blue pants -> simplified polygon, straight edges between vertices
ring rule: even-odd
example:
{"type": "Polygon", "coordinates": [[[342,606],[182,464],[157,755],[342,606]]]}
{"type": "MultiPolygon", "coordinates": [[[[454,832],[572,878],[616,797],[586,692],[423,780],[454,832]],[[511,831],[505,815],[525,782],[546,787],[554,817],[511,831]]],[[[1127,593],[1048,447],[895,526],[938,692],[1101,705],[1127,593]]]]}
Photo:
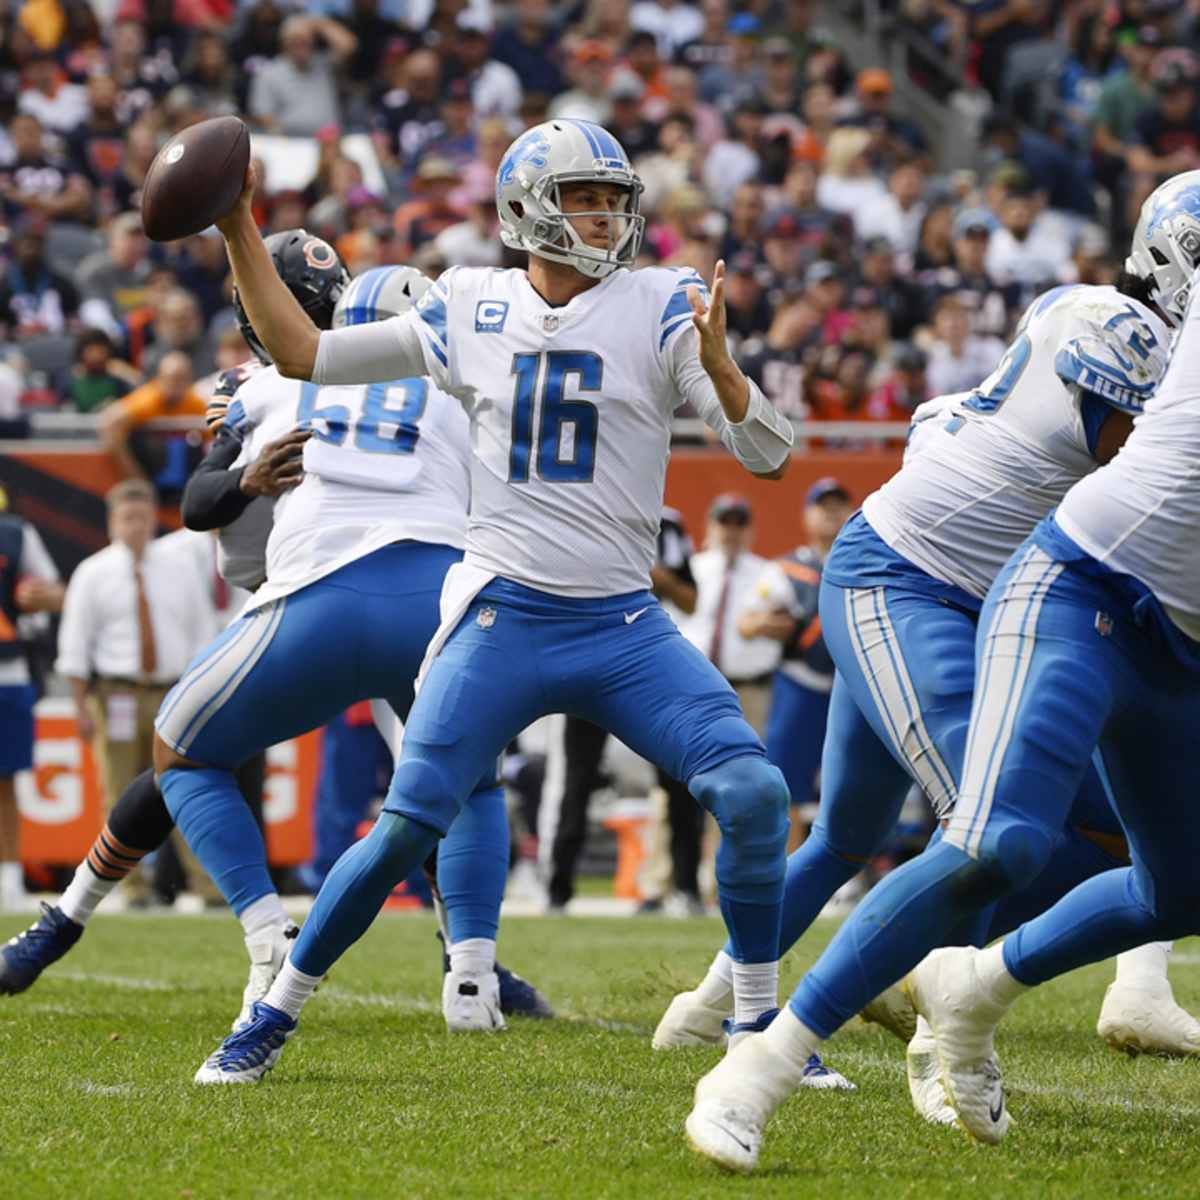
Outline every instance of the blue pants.
{"type": "Polygon", "coordinates": [[[1200,929],[1200,883],[1194,867],[1200,852],[1200,824],[1190,818],[1200,780],[1193,747],[1200,728],[1200,676],[1173,654],[1150,607],[1138,602],[1060,534],[1050,520],[1019,550],[993,585],[982,615],[977,643],[978,675],[958,801],[944,839],[882,881],[865,899],[799,986],[790,1003],[801,1020],[826,1037],[863,1005],[917,964],[929,950],[958,939],[957,931],[984,907],[1040,881],[1076,809],[1082,824],[1097,819],[1079,800],[1091,772],[1097,742],[1131,851],[1133,867],[1096,873],[1005,941],[1005,960],[1015,977],[1029,985],[1151,940],[1176,938],[1200,929]]]}
{"type": "Polygon", "coordinates": [[[410,713],[400,758],[381,820],[368,838],[345,854],[331,873],[297,942],[292,961],[305,973],[322,973],[369,925],[392,884],[447,828],[475,783],[517,733],[545,713],[566,712],[607,729],[673,777],[687,782],[693,795],[714,814],[724,834],[716,868],[722,908],[740,961],[767,962],[776,958],[787,827],[787,786],[743,716],[732,688],[701,653],[683,637],[648,591],[598,599],[562,598],[498,578],[481,591],[444,644],[410,713]]]}
{"type": "Polygon", "coordinates": [[[34,739],[34,706],[36,698],[36,690],[32,684],[0,686],[0,778],[7,778],[32,767],[34,739]]]}
{"type": "Polygon", "coordinates": [[[830,701],[829,693],[804,686],[780,670],[775,673],[765,739],[767,756],[782,772],[787,783],[792,805],[798,806],[811,803],[814,797],[816,777],[820,766],[830,701]]]}
{"type": "MultiPolygon", "coordinates": [[[[197,657],[165,699],[155,722],[160,737],[180,754],[211,769],[166,771],[161,782],[167,805],[196,854],[236,912],[273,889],[266,870],[265,848],[252,823],[245,823],[232,776],[232,767],[263,749],[328,723],[356,701],[385,698],[403,719],[412,703],[413,683],[428,643],[438,625],[440,593],[446,570],[461,558],[461,552],[445,546],[406,542],[389,545],[351,563],[299,591],[240,618],[197,657]]],[[[478,789],[489,812],[504,801],[494,788],[494,770],[486,769],[466,790],[478,789]]],[[[487,890],[496,913],[500,906],[489,865],[487,890]]],[[[507,860],[507,831],[496,843],[497,859],[507,860]]],[[[471,845],[478,845],[478,834],[470,831],[471,845]]]]}

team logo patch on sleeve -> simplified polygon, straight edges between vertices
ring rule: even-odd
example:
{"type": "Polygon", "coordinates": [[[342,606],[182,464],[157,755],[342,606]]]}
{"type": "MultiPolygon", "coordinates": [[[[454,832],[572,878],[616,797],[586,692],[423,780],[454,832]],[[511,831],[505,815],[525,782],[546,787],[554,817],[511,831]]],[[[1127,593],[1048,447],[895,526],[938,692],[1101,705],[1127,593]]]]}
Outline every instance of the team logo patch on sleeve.
{"type": "Polygon", "coordinates": [[[479,333],[490,332],[498,333],[503,331],[509,309],[508,302],[489,300],[482,300],[477,303],[475,315],[475,331],[479,333]]]}

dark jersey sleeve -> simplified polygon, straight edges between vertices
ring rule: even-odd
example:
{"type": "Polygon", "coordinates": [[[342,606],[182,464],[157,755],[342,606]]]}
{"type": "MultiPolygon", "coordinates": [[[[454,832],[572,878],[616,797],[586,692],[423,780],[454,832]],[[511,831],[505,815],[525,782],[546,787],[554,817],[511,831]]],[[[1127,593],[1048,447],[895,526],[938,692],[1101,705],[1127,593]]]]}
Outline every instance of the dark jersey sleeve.
{"type": "Polygon", "coordinates": [[[252,500],[240,490],[242,470],[231,469],[242,448],[241,440],[227,430],[220,430],[207,456],[203,459],[187,482],[182,499],[182,514],[185,525],[190,529],[201,531],[223,528],[241,516],[252,500]]]}

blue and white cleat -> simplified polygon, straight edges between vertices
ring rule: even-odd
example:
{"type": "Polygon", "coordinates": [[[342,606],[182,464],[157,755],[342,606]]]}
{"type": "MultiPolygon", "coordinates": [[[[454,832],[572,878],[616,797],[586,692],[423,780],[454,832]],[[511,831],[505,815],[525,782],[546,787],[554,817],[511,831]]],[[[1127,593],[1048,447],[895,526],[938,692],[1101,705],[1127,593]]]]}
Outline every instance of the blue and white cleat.
{"type": "Polygon", "coordinates": [[[82,935],[83,927],[65,916],[58,907],[42,902],[41,915],[36,923],[12,939],[0,949],[0,994],[15,995],[29,988],[45,969],[64,956],[76,943],[82,935]]]}
{"type": "Polygon", "coordinates": [[[193,1078],[196,1084],[238,1084],[259,1082],[276,1063],[286,1042],[296,1030],[298,1022],[283,1012],[259,1000],[252,1005],[249,1022],[225,1038],[220,1047],[209,1056],[193,1078]]]}
{"type": "Polygon", "coordinates": [[[772,1022],[779,1012],[779,1008],[772,1008],[762,1013],[755,1021],[738,1023],[732,1018],[726,1018],[723,1022],[723,1029],[727,1039],[727,1051],[731,1051],[741,1042],[752,1035],[762,1033],[772,1022]]]}
{"type": "Polygon", "coordinates": [[[827,1066],[818,1054],[813,1053],[807,1061],[799,1082],[799,1087],[820,1090],[834,1090],[853,1091],[857,1090],[856,1085],[839,1072],[827,1066]]]}
{"type": "Polygon", "coordinates": [[[674,997],[657,1026],[652,1039],[652,1049],[659,1050],[695,1045],[720,1044],[725,1038],[725,1024],[732,1019],[732,992],[727,1005],[713,1006],[702,1001],[695,990],[679,993],[674,997]]]}

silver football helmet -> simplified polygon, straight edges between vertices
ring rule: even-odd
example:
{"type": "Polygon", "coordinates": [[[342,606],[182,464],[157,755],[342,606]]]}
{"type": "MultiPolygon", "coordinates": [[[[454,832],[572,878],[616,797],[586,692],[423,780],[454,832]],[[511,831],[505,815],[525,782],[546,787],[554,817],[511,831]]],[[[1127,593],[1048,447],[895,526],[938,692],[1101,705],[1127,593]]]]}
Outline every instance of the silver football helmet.
{"type": "Polygon", "coordinates": [[[544,258],[568,264],[586,276],[602,279],[620,267],[632,265],[641,246],[645,218],[638,212],[643,185],[620,144],[601,126],[584,120],[559,118],[528,129],[506,151],[496,176],[496,202],[504,245],[544,258]],[[571,213],[569,217],[609,216],[607,247],[586,244],[561,209],[560,187],[573,181],[617,184],[623,192],[620,208],[614,213],[571,213]]]}
{"type": "Polygon", "coordinates": [[[1192,277],[1200,265],[1200,169],[1176,175],[1159,186],[1144,202],[1133,236],[1131,249],[1125,263],[1125,270],[1152,283],[1155,303],[1173,326],[1181,323],[1189,298],[1192,277]]]}
{"type": "Polygon", "coordinates": [[[378,321],[402,314],[415,306],[432,284],[430,280],[416,268],[408,266],[384,266],[370,269],[355,277],[341,295],[333,314],[333,329],[378,321]]]}

